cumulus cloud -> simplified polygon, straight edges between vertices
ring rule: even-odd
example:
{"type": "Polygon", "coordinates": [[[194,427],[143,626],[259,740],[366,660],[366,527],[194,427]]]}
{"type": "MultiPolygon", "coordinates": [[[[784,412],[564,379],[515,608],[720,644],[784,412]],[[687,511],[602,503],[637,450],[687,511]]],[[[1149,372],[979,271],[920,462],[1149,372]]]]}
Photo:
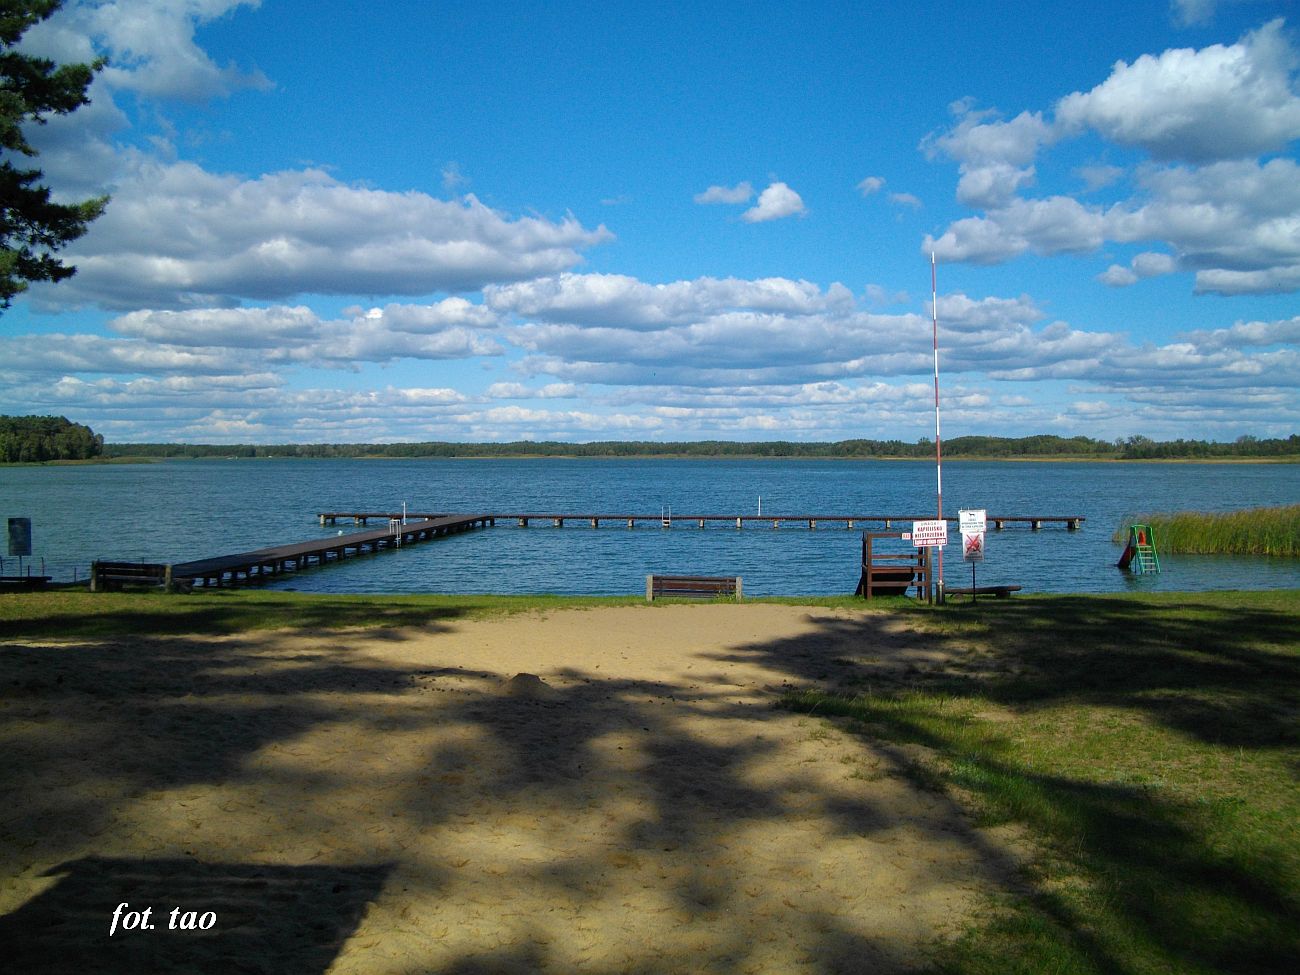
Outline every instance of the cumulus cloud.
{"type": "Polygon", "coordinates": [[[1300,346],[1300,315],[1289,319],[1267,322],[1261,321],[1239,322],[1226,329],[1200,330],[1187,333],[1185,340],[1204,350],[1215,350],[1229,348],[1265,347],[1286,344],[1300,346]]]}
{"type": "Polygon", "coordinates": [[[1283,33],[1283,21],[1278,18],[1231,45],[1214,45],[1200,50],[1184,49],[1168,50],[1158,56],[1144,55],[1131,64],[1118,62],[1107,80],[1087,93],[1075,92],[1056,104],[1056,121],[1068,131],[1088,127],[1115,143],[1140,147],[1159,160],[1201,162],[1250,157],[1281,149],[1300,136],[1300,99],[1290,79],[1297,60],[1283,33]]]}
{"type": "Polygon", "coordinates": [[[746,279],[708,277],[664,284],[650,284],[626,275],[565,273],[556,277],[485,289],[485,302],[492,310],[538,320],[581,326],[604,326],[637,330],[659,330],[669,326],[688,324],[717,313],[740,309],[765,312],[806,313],[853,306],[852,294],[842,284],[832,284],[823,292],[815,283],[780,278],[746,279]]]}
{"type": "MultiPolygon", "coordinates": [[[[949,131],[929,135],[921,146],[931,157],[944,156],[959,162],[958,201],[983,213],[953,221],[941,234],[926,237],[922,249],[949,261],[996,265],[1027,253],[1047,255],[1094,252],[1107,242],[1159,244],[1163,256],[1141,255],[1131,266],[1111,265],[1097,279],[1117,288],[1172,271],[1194,271],[1196,292],[1232,295],[1288,292],[1300,288],[1300,176],[1293,158],[1247,158],[1282,149],[1300,135],[1300,100],[1293,78],[1298,59],[1277,19],[1232,44],[1143,56],[1131,65],[1120,61],[1105,81],[1087,92],[1076,92],[1056,102],[1054,119],[1027,110],[1008,122],[963,100],[952,107],[958,121],[949,131]],[[1134,195],[1107,203],[1083,203],[1064,194],[1035,199],[1023,195],[1036,181],[1040,153],[1064,139],[1090,131],[1118,145],[1145,150],[1150,159],[1133,170],[1134,195]]],[[[1095,163],[1075,171],[1091,193],[1114,187],[1127,170],[1095,163]]]]}
{"type": "Polygon", "coordinates": [[[876,176],[868,176],[862,180],[857,184],[857,188],[862,196],[866,197],[878,192],[882,189],[886,182],[884,178],[876,176]]]}
{"type": "Polygon", "coordinates": [[[802,216],[807,212],[800,195],[783,182],[773,182],[759,195],[756,205],[743,213],[741,219],[751,223],[764,222],[797,215],[802,216]]]}
{"type": "MultiPolygon", "coordinates": [[[[810,283],[776,279],[752,281],[701,279],[654,286],[625,277],[567,275],[554,279],[492,289],[487,301],[494,310],[523,320],[503,331],[503,339],[530,352],[519,368],[527,375],[548,374],[563,381],[621,386],[670,383],[685,387],[760,385],[924,374],[931,365],[931,327],[928,315],[909,313],[887,315],[865,312],[844,286],[832,285],[823,291],[810,283]]],[[[964,295],[947,295],[938,304],[948,367],[958,370],[1038,366],[1091,357],[1117,339],[1113,334],[1080,332],[1058,323],[1039,328],[1043,313],[1029,297],[972,299],[964,295]]]]}
{"type": "Polygon", "coordinates": [[[317,170],[279,172],[251,180],[210,173],[191,163],[148,164],[116,188],[110,206],[84,238],[66,250],[79,269],[76,277],[56,288],[32,288],[33,299],[50,305],[92,301],[108,308],[181,308],[199,305],[232,305],[241,300],[279,300],[299,294],[417,294],[478,289],[491,282],[517,280],[559,271],[579,263],[582,250],[613,238],[605,228],[587,229],[571,216],[557,222],[537,217],[511,218],[468,196],[459,201],[441,200],[419,192],[398,193],[345,184],[317,170]]]}
{"type": "Polygon", "coordinates": [[[754,191],[752,185],[747,181],[738,184],[734,187],[727,187],[719,185],[712,185],[706,190],[694,196],[694,202],[698,204],[745,204],[753,197],[754,191]]]}
{"type": "Polygon", "coordinates": [[[1143,279],[1171,273],[1176,270],[1177,264],[1172,255],[1156,252],[1145,252],[1135,256],[1128,267],[1112,265],[1098,277],[1099,281],[1113,287],[1124,287],[1132,285],[1143,279]]]}
{"type": "Polygon", "coordinates": [[[61,61],[91,62],[101,52],[108,54],[109,64],[102,72],[103,81],[114,90],[128,91],[156,98],[200,101],[227,95],[242,88],[267,88],[272,85],[258,69],[242,69],[234,65],[219,66],[195,43],[196,26],[227,15],[241,7],[257,7],[260,0],[112,0],[106,3],[69,3],[48,21],[33,28],[24,39],[24,47],[61,61]]]}

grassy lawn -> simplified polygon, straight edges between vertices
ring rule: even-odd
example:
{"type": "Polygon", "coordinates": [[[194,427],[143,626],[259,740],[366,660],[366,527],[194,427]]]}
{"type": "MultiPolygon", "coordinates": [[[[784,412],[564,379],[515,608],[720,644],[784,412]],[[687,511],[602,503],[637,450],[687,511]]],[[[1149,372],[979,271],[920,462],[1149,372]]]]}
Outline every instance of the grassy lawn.
{"type": "Polygon", "coordinates": [[[808,689],[787,695],[786,707],[827,717],[876,743],[922,745],[907,774],[960,800],[983,826],[1008,825],[1029,852],[1022,893],[990,906],[987,918],[941,951],[938,971],[953,973],[1166,973],[1294,971],[1300,945],[1300,596],[1298,592],[1129,596],[1045,597],[910,611],[918,637],[952,653],[947,665],[836,693],[808,689]]]}
{"type": "Polygon", "coordinates": [[[169,595],[158,592],[91,593],[79,590],[0,594],[0,638],[27,637],[104,637],[147,633],[164,634],[195,633],[224,634],[271,629],[339,629],[359,627],[418,626],[436,622],[574,606],[591,607],[639,602],[635,597],[591,597],[461,595],[323,595],[252,589],[217,589],[182,595],[169,595]]]}

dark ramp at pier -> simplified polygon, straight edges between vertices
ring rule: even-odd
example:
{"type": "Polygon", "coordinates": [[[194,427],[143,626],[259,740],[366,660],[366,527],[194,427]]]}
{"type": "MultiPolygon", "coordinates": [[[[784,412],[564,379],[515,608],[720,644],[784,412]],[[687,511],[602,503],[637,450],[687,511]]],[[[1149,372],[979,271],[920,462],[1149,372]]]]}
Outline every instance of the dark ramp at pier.
{"type": "Polygon", "coordinates": [[[492,524],[493,516],[482,514],[461,514],[407,522],[378,529],[270,547],[253,551],[173,564],[170,569],[172,582],[201,582],[206,586],[255,582],[283,572],[302,568],[314,561],[321,565],[330,560],[438,538],[492,524]]]}

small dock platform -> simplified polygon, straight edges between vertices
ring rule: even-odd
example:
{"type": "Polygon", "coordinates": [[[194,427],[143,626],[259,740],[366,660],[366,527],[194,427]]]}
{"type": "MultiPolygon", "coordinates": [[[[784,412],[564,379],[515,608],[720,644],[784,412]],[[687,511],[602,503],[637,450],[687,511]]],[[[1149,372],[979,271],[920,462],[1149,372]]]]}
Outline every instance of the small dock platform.
{"type": "Polygon", "coordinates": [[[313,563],[320,565],[351,556],[441,538],[447,535],[490,526],[494,516],[486,514],[459,514],[409,520],[403,523],[400,516],[389,520],[385,528],[346,534],[170,565],[170,582],[215,586],[257,583],[279,574],[304,568],[313,563]]]}
{"type": "MultiPolygon", "coordinates": [[[[494,521],[511,522],[522,528],[534,523],[563,527],[568,523],[585,524],[593,528],[607,523],[633,528],[640,524],[654,524],[665,528],[680,525],[694,525],[700,529],[712,524],[732,525],[736,528],[753,527],[805,527],[813,531],[820,526],[833,526],[850,530],[869,525],[881,525],[887,531],[899,526],[910,526],[912,521],[934,520],[933,514],[889,515],[796,514],[792,515],[574,513],[570,512],[499,512],[486,516],[494,521]]],[[[989,515],[986,520],[996,530],[1004,530],[1008,525],[1023,524],[1037,532],[1050,524],[1062,524],[1070,531],[1078,531],[1086,519],[1082,516],[1017,516],[989,515]]],[[[366,525],[370,520],[386,521],[402,517],[402,512],[317,512],[322,527],[350,521],[355,525],[366,525]]],[[[450,517],[439,513],[408,513],[407,518],[432,519],[450,517]]],[[[944,520],[956,524],[959,519],[950,517],[944,520]]]]}

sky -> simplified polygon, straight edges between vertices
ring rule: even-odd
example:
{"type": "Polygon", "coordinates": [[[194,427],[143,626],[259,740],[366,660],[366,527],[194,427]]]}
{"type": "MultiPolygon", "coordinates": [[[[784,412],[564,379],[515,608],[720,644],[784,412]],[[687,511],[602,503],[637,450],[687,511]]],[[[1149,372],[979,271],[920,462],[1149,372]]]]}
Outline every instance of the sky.
{"type": "Polygon", "coordinates": [[[917,440],[935,435],[934,324],[937,319],[941,434],[1226,440],[1300,432],[1300,11],[1292,0],[842,3],[448,2],[359,3],[342,0],[70,0],[22,40],[23,50],[65,62],[109,58],[83,109],[28,130],[49,184],[63,201],[110,194],[106,213],[61,254],[79,270],[68,282],[35,285],[0,315],[0,413],[65,415],[116,442],[270,443],[563,440],[917,440]]]}

